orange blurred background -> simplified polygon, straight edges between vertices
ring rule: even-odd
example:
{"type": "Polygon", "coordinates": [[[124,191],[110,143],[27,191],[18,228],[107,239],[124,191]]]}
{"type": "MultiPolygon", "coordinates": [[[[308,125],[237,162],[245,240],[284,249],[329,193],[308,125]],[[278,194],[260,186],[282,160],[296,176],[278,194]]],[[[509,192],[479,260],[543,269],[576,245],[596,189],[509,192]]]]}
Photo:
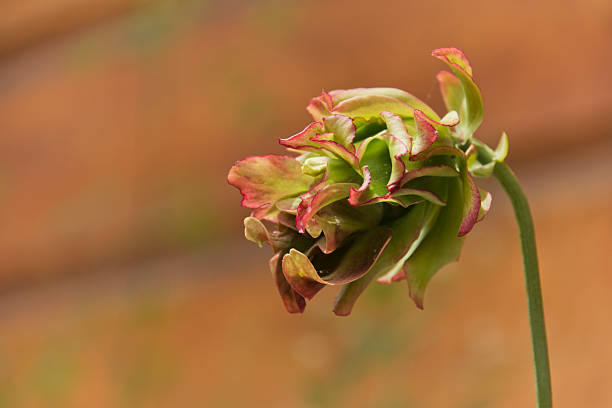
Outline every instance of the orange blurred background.
{"type": "Polygon", "coordinates": [[[429,1],[343,2],[280,0],[241,1],[201,0],[7,0],[0,21],[0,407],[511,407],[534,406],[535,397],[518,238],[509,203],[492,180],[483,183],[494,194],[493,211],[468,237],[461,261],[442,270],[429,286],[425,311],[415,309],[403,284],[368,289],[348,319],[331,314],[333,290],[327,290],[298,317],[285,314],[267,269],[268,252],[244,241],[239,193],[225,183],[226,171],[241,157],[282,151],[275,141],[301,130],[310,121],[304,106],[323,89],[388,86],[406,89],[442,112],[435,76],[444,66],[428,55],[433,48],[456,45],[469,55],[487,110],[478,137],[495,146],[502,130],[510,134],[509,164],[515,169],[531,200],[537,231],[550,345],[555,402],[558,407],[612,407],[610,338],[612,227],[612,141],[607,123],[612,116],[612,2],[601,0],[554,2],[429,1]]]}

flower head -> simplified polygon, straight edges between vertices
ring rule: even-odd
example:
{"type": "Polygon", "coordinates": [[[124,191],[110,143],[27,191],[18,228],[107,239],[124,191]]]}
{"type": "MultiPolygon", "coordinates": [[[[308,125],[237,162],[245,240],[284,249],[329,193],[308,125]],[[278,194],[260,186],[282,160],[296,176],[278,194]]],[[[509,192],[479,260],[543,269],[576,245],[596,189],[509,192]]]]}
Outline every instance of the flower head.
{"type": "MultiPolygon", "coordinates": [[[[462,52],[454,47],[433,50],[432,55],[446,63],[452,72],[441,71],[437,77],[448,113],[441,117],[422,101],[407,92],[392,88],[362,88],[325,92],[311,100],[307,110],[315,120],[294,136],[278,140],[293,156],[273,155],[247,158],[236,163],[229,172],[228,182],[239,189],[243,196],[242,205],[254,211],[244,221],[246,238],[261,245],[267,243],[273,250],[270,267],[285,307],[292,313],[302,312],[307,301],[327,285],[341,285],[334,309],[337,315],[348,315],[358,297],[375,277],[380,284],[407,280],[411,298],[422,309],[425,288],[431,277],[443,266],[458,258],[464,236],[487,214],[492,196],[475,185],[472,175],[489,176],[495,163],[480,164],[471,140],[483,117],[483,106],[480,91],[473,81],[471,66],[462,52]]],[[[494,153],[497,160],[503,160],[508,145],[503,137],[499,148],[494,153]]]]}

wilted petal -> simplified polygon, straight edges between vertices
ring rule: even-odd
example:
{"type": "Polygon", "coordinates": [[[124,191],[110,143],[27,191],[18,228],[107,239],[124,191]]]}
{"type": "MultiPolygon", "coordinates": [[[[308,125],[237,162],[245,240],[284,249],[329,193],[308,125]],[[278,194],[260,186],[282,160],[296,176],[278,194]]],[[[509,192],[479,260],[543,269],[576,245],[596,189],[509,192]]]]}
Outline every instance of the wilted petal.
{"type": "Polygon", "coordinates": [[[228,177],[228,182],[239,189],[243,196],[242,205],[249,208],[257,208],[267,205],[273,206],[276,201],[287,197],[298,195],[308,190],[315,179],[311,176],[303,174],[301,163],[291,157],[278,155],[269,155],[262,157],[253,156],[237,162],[230,171],[228,177]]]}
{"type": "Polygon", "coordinates": [[[365,275],[376,261],[388,243],[391,237],[391,230],[381,227],[377,227],[357,235],[350,244],[330,254],[325,254],[316,246],[310,249],[310,258],[298,250],[292,249],[283,258],[283,272],[291,287],[307,299],[311,299],[324,285],[341,285],[356,280],[365,275]]]}
{"type": "Polygon", "coordinates": [[[286,309],[290,313],[301,313],[304,311],[306,303],[304,298],[292,289],[290,285],[287,282],[283,274],[280,258],[283,253],[279,252],[272,257],[269,262],[269,266],[274,278],[276,286],[282,301],[286,309]]]}
{"type": "Polygon", "coordinates": [[[259,247],[263,247],[263,243],[270,243],[270,237],[268,232],[266,228],[260,220],[254,217],[248,217],[244,219],[245,235],[246,239],[257,244],[259,247]]]}

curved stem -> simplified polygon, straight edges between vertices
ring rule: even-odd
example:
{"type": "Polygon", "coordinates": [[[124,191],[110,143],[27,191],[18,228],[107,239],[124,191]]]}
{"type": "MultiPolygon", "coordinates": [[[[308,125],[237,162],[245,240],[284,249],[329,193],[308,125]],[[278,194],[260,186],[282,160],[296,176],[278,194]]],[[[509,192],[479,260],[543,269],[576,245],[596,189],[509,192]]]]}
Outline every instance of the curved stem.
{"type": "Polygon", "coordinates": [[[496,163],[494,170],[494,175],[508,195],[513,206],[519,230],[523,260],[524,274],[526,285],[529,317],[536,382],[536,389],[539,408],[552,408],[552,396],[548,352],[540,280],[533,223],[527,199],[511,169],[504,163],[496,163]]]}

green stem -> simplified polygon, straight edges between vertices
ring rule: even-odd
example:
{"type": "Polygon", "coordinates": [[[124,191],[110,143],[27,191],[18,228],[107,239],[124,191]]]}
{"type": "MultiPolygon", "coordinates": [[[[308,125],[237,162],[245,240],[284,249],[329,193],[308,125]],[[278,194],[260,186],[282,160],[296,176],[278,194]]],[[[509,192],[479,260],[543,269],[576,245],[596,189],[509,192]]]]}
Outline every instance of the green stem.
{"type": "Polygon", "coordinates": [[[508,195],[513,206],[519,230],[523,259],[524,274],[526,285],[529,317],[536,382],[536,389],[539,408],[552,408],[552,396],[548,352],[540,280],[533,223],[527,199],[511,169],[504,163],[497,162],[494,169],[494,175],[508,195]]]}

